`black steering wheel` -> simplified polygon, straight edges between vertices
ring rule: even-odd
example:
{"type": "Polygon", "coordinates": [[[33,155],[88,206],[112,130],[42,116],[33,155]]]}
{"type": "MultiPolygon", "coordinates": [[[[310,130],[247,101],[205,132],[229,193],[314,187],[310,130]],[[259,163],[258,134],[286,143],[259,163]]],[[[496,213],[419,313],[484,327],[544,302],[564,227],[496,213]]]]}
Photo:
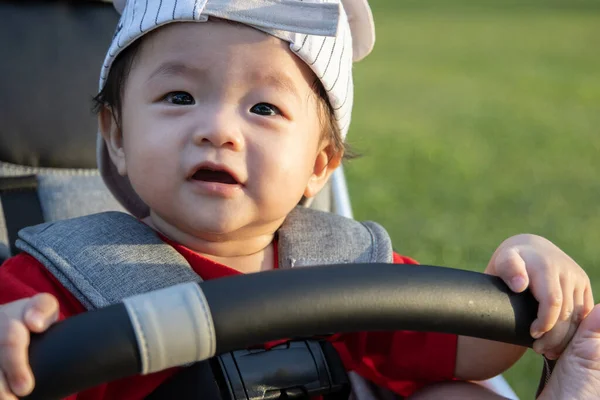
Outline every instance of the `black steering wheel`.
{"type": "Polygon", "coordinates": [[[78,315],[56,324],[43,334],[32,337],[30,349],[30,361],[36,382],[35,391],[27,398],[36,399],[59,398],[102,383],[144,372],[207,359],[224,353],[283,338],[306,337],[324,333],[387,330],[411,330],[459,334],[531,347],[533,340],[528,332],[537,312],[537,303],[529,292],[515,294],[497,277],[461,270],[439,267],[390,264],[352,264],[281,270],[223,278],[200,283],[190,283],[137,296],[108,307],[78,315]],[[187,342],[191,349],[181,348],[187,342]]]}

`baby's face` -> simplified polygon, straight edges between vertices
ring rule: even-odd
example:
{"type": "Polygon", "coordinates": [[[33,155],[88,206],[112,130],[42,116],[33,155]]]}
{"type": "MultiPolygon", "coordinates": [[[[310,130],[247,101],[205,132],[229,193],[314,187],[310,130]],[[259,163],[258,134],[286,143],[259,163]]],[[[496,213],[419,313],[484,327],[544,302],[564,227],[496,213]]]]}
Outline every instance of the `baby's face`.
{"type": "Polygon", "coordinates": [[[174,23],[161,28],[145,39],[125,85],[122,114],[122,158],[115,161],[120,170],[128,176],[136,192],[152,210],[151,221],[169,231],[176,230],[194,236],[222,240],[252,237],[277,228],[303,195],[314,190],[319,184],[314,174],[324,168],[324,144],[321,140],[321,125],[317,113],[317,100],[311,87],[315,78],[310,69],[289,50],[289,44],[249,27],[218,21],[203,23],[174,23]]]}

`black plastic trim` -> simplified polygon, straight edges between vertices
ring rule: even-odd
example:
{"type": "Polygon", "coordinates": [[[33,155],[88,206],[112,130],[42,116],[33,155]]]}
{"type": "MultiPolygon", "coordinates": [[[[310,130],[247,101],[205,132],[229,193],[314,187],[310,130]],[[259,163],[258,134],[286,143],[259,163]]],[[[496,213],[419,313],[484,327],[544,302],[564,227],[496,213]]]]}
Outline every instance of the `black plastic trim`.
{"type": "Polygon", "coordinates": [[[531,347],[533,340],[528,331],[537,311],[537,304],[531,293],[514,294],[499,278],[478,273],[441,267],[387,264],[349,264],[242,275],[204,282],[201,286],[211,308],[217,339],[218,354],[283,338],[311,336],[317,332],[348,332],[370,330],[391,330],[398,329],[443,332],[477,337],[531,347]]]}
{"type": "Polygon", "coordinates": [[[117,304],[102,309],[81,314],[53,325],[42,335],[32,335],[29,353],[31,367],[34,372],[36,385],[33,393],[25,399],[58,399],[96,385],[139,373],[141,364],[136,338],[126,309],[123,304],[117,304]]]}

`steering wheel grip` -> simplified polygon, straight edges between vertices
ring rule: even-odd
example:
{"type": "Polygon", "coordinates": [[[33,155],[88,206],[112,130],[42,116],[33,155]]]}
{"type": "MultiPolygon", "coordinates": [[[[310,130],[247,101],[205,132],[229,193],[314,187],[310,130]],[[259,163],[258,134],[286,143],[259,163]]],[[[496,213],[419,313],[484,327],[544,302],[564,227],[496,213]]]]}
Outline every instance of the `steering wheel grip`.
{"type": "Polygon", "coordinates": [[[537,303],[529,292],[513,294],[499,278],[478,273],[441,267],[388,264],[349,264],[273,271],[229,277],[200,283],[187,283],[129,298],[118,304],[72,317],[53,326],[42,335],[35,335],[30,346],[30,361],[36,381],[35,391],[27,398],[59,398],[105,382],[140,373],[147,373],[210,358],[216,355],[282,338],[303,337],[336,332],[391,330],[407,330],[440,332],[477,337],[531,347],[533,340],[528,332],[537,312],[537,303]]]}

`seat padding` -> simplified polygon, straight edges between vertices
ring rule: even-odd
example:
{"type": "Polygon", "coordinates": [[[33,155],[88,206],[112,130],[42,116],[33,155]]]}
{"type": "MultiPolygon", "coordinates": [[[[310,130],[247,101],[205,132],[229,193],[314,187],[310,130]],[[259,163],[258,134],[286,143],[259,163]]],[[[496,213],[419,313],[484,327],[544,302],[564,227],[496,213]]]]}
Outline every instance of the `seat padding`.
{"type": "MultiPolygon", "coordinates": [[[[38,193],[45,221],[53,221],[77,217],[94,213],[106,211],[125,211],[104,185],[97,169],[63,169],[39,168],[20,166],[3,162],[0,162],[0,176],[18,176],[35,174],[38,179],[38,193]]],[[[9,255],[9,248],[4,213],[0,203],[0,260],[6,259],[9,255]]]]}
{"type": "Polygon", "coordinates": [[[91,110],[93,97],[97,92],[99,72],[106,52],[118,20],[118,16],[111,3],[100,2],[32,1],[0,1],[0,13],[3,17],[0,27],[0,92],[0,161],[35,167],[70,168],[95,168],[95,139],[97,131],[97,121],[91,110]]]}

